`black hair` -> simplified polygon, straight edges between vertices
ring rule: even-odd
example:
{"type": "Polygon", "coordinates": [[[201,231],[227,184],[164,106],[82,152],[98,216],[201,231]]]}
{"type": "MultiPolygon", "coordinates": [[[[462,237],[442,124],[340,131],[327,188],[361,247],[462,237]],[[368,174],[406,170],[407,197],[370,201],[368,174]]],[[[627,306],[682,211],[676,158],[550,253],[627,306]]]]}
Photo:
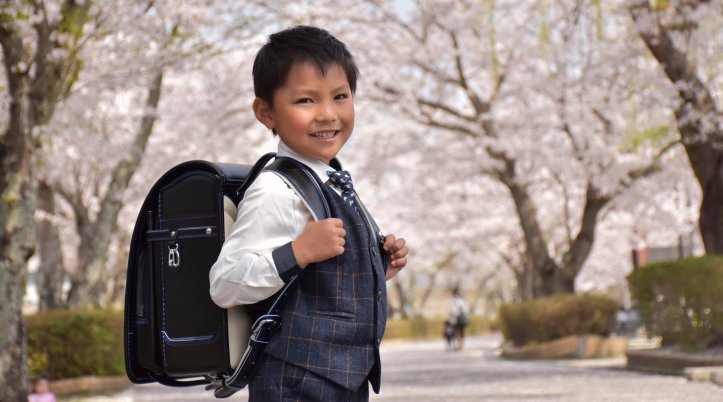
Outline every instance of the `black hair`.
{"type": "Polygon", "coordinates": [[[255,59],[252,71],[255,95],[266,102],[271,106],[273,102],[273,97],[276,90],[285,84],[289,71],[294,64],[308,62],[314,63],[324,75],[330,66],[336,64],[345,72],[352,94],[355,92],[357,79],[359,72],[353,57],[344,44],[325,30],[316,27],[299,25],[270,35],[267,42],[258,52],[255,59]]]}

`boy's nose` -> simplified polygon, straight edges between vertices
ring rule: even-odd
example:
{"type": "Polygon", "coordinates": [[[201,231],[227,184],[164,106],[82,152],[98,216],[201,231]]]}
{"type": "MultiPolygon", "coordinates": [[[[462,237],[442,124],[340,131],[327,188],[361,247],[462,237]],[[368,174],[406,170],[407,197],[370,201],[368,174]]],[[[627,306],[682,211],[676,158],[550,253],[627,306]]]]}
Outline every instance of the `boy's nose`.
{"type": "Polygon", "coordinates": [[[316,117],[317,120],[322,121],[335,121],[337,116],[336,111],[332,105],[327,103],[322,103],[319,107],[316,117]]]}

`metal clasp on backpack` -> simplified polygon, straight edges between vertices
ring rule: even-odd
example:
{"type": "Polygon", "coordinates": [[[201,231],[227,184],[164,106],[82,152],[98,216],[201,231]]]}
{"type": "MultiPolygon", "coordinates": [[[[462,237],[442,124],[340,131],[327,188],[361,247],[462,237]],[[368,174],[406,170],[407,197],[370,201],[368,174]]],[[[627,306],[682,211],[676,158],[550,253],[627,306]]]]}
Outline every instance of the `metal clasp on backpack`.
{"type": "Polygon", "coordinates": [[[179,249],[179,245],[177,241],[170,241],[168,244],[168,266],[174,268],[178,268],[181,262],[181,258],[179,249]]]}
{"type": "Polygon", "coordinates": [[[219,378],[219,376],[215,374],[210,374],[203,376],[208,380],[209,384],[205,386],[205,390],[215,390],[219,388],[223,387],[224,383],[223,382],[223,378],[219,378]]]}
{"type": "Polygon", "coordinates": [[[268,343],[271,332],[281,327],[280,315],[267,314],[259,317],[253,325],[251,331],[251,338],[255,341],[264,343],[268,343]]]}

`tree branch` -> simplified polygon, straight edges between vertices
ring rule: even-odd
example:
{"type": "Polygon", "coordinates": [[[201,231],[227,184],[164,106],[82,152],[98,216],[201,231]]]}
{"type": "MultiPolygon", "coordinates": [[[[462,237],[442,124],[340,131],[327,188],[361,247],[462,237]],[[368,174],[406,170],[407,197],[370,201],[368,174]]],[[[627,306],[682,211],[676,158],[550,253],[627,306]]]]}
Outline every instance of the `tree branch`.
{"type": "Polygon", "coordinates": [[[424,111],[420,111],[420,114],[426,119],[421,119],[414,116],[410,116],[416,121],[421,124],[429,126],[459,133],[471,137],[478,137],[478,133],[464,126],[450,123],[443,123],[437,120],[432,118],[428,113],[424,111]]]}
{"type": "Polygon", "coordinates": [[[421,96],[417,98],[417,101],[420,105],[429,107],[436,110],[442,111],[451,116],[465,120],[469,122],[475,123],[478,119],[474,116],[466,115],[461,112],[456,110],[452,107],[436,101],[426,99],[421,96]]]}
{"type": "Polygon", "coordinates": [[[489,112],[490,108],[490,104],[481,100],[477,94],[469,87],[461,56],[461,52],[456,33],[450,30],[448,32],[450,36],[455,53],[455,63],[460,85],[464,90],[477,115],[480,116],[489,112]]]}
{"type": "Polygon", "coordinates": [[[669,151],[675,146],[681,143],[680,140],[676,140],[669,143],[659,150],[657,153],[647,165],[640,168],[634,170],[629,173],[631,180],[625,187],[629,188],[634,181],[660,171],[660,161],[665,154],[669,151]]]}

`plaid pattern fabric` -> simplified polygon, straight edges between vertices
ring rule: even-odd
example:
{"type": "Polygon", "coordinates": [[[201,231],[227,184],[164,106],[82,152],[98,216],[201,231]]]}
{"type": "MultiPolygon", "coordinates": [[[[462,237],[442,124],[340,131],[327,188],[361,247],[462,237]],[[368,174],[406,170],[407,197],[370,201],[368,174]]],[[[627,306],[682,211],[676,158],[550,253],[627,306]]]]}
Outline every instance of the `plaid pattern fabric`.
{"type": "Polygon", "coordinates": [[[264,355],[264,359],[260,364],[259,369],[249,385],[249,402],[315,401],[352,402],[363,402],[369,400],[368,384],[363,383],[358,390],[352,391],[326,379],[306,369],[279,360],[268,355],[264,355]]]}
{"type": "Polygon", "coordinates": [[[299,286],[290,295],[282,314],[282,327],[265,349],[266,353],[282,361],[304,368],[349,390],[358,390],[369,378],[375,391],[378,392],[380,369],[378,347],[381,340],[386,322],[386,288],[380,247],[375,236],[371,235],[362,217],[328,186],[323,184],[323,192],[329,203],[332,216],[342,219],[347,234],[344,254],[306,267],[299,286]]]}

